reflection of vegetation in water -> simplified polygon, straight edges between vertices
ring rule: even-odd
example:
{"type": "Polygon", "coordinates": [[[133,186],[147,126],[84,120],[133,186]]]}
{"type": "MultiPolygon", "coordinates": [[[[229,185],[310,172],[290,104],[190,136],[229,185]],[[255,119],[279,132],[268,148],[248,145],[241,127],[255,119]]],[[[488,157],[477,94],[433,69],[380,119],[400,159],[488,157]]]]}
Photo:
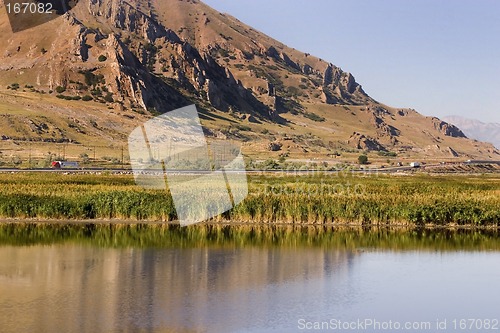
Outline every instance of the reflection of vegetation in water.
{"type": "Polygon", "coordinates": [[[361,249],[422,250],[500,250],[499,230],[431,229],[343,228],[311,226],[306,227],[290,226],[213,225],[198,225],[187,227],[170,224],[49,224],[24,223],[0,223],[0,245],[26,245],[74,242],[105,247],[189,247],[212,246],[281,246],[288,247],[319,246],[327,248],[356,250],[361,249]]]}
{"type": "MultiPolygon", "coordinates": [[[[352,174],[317,174],[313,176],[302,175],[296,176],[249,176],[249,196],[231,211],[215,219],[219,222],[224,221],[304,223],[329,223],[400,224],[423,225],[429,223],[439,225],[460,224],[500,226],[500,182],[497,176],[410,176],[404,177],[374,176],[368,177],[352,174]]],[[[164,191],[142,189],[135,185],[132,176],[47,174],[42,177],[38,174],[0,174],[0,218],[93,219],[111,219],[171,221],[177,219],[171,196],[164,191]]]]}

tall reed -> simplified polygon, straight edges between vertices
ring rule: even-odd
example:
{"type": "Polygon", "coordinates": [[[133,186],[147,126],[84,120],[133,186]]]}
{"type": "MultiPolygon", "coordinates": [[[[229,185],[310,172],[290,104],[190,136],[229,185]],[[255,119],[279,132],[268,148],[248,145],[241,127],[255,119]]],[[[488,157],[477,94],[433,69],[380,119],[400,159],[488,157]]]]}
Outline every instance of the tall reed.
{"type": "MultiPolygon", "coordinates": [[[[455,224],[459,225],[500,226],[500,178],[494,175],[484,176],[408,176],[404,177],[386,176],[369,177],[352,175],[336,176],[321,175],[299,176],[252,175],[249,179],[249,196],[230,211],[216,218],[211,222],[222,222],[226,221],[259,223],[322,224],[356,223],[361,225],[404,224],[421,226],[426,224],[443,225],[455,224]]],[[[78,219],[120,219],[134,221],[174,221],[177,217],[171,195],[165,191],[142,189],[135,185],[132,175],[84,175],[48,174],[41,177],[37,174],[0,174],[0,218],[73,220],[78,219]]]]}

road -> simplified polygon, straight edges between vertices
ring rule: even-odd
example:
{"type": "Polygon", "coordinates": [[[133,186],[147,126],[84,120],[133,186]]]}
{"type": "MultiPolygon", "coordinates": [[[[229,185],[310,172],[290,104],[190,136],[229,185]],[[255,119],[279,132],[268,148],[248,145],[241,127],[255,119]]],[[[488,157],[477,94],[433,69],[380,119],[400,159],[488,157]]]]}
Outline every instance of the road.
{"type": "MultiPolygon", "coordinates": [[[[345,172],[368,173],[392,173],[400,171],[411,170],[416,169],[409,166],[402,166],[402,167],[367,169],[348,169],[326,170],[247,170],[245,171],[249,174],[268,173],[304,174],[319,173],[340,173],[345,172]]],[[[14,168],[0,168],[0,173],[99,173],[108,172],[114,174],[131,174],[134,172],[130,169],[125,169],[117,168],[113,169],[105,168],[86,168],[82,169],[68,168],[63,169],[43,168],[22,169],[14,168]]],[[[181,170],[170,170],[170,172],[185,174],[199,173],[206,174],[213,172],[209,170],[205,171],[181,170]]],[[[146,173],[160,173],[164,171],[161,169],[149,169],[146,173]]],[[[226,170],[230,173],[235,172],[240,173],[246,170],[226,170]]]]}
{"type": "MultiPolygon", "coordinates": [[[[319,170],[246,170],[247,174],[270,173],[301,174],[326,173],[343,173],[347,172],[364,173],[391,173],[430,168],[440,166],[444,164],[436,163],[434,164],[425,164],[420,167],[402,166],[392,167],[367,169],[369,168],[349,169],[319,170]]],[[[112,174],[131,174],[133,173],[131,169],[123,168],[62,168],[64,169],[46,168],[20,169],[16,168],[0,168],[0,173],[99,173],[108,172],[112,174]]],[[[446,163],[445,166],[460,165],[471,165],[500,164],[500,161],[473,161],[469,162],[458,162],[446,163]]],[[[170,172],[181,174],[192,174],[196,171],[190,170],[170,170],[170,172]]],[[[164,171],[161,169],[149,169],[147,173],[160,173],[164,171]]],[[[206,171],[199,171],[195,173],[208,174],[213,171],[208,170],[206,171]]],[[[229,173],[236,172],[240,173],[245,170],[228,170],[229,173]]]]}

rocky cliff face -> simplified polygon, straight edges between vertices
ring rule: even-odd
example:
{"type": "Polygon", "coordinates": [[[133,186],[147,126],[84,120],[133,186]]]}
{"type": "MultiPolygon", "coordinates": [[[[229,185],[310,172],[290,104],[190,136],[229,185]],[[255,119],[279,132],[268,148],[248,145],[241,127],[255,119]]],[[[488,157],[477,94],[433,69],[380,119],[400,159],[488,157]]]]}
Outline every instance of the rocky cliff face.
{"type": "Polygon", "coordinates": [[[466,138],[465,134],[457,127],[453,125],[434,117],[432,119],[434,126],[435,129],[439,131],[443,134],[447,136],[456,137],[461,137],[466,138]]]}
{"type": "MultiPolygon", "coordinates": [[[[254,114],[269,119],[277,119],[280,112],[291,111],[286,107],[298,99],[302,91],[307,90],[308,98],[314,99],[314,90],[327,104],[361,104],[370,100],[352,75],[331,64],[322,63],[318,66],[297,60],[285,52],[283,47],[266,46],[254,41],[250,50],[229,45],[215,40],[205,45],[197,45],[186,38],[182,38],[155,15],[155,8],[153,2],[141,2],[143,6],[119,0],[82,0],[75,10],[66,14],[64,23],[78,28],[76,34],[69,36],[72,47],[70,54],[79,56],[79,62],[71,61],[58,67],[52,77],[71,77],[82,68],[89,70],[95,75],[104,75],[106,84],[103,88],[112,92],[116,100],[122,102],[127,107],[139,107],[145,110],[154,109],[159,112],[164,112],[193,101],[223,111],[231,111],[254,114]],[[232,72],[242,67],[232,62],[238,57],[249,63],[249,74],[258,80],[248,80],[248,75],[236,77],[232,72]],[[294,84],[288,85],[283,82],[285,78],[299,73],[306,77],[301,80],[308,83],[299,88],[294,84]],[[95,61],[98,57],[96,47],[107,55],[107,61],[100,63],[95,61]],[[273,88],[273,92],[266,90],[265,86],[273,88]],[[275,73],[268,72],[271,67],[275,73]]],[[[48,85],[53,89],[55,85],[69,86],[67,80],[56,79],[48,85]]],[[[212,24],[210,19],[205,18],[204,25],[212,24]]],[[[232,38],[224,36],[228,41],[232,38]]]]}
{"type": "Polygon", "coordinates": [[[330,96],[334,96],[330,103],[333,104],[341,102],[348,104],[364,104],[370,100],[362,89],[362,88],[355,80],[351,73],[344,72],[339,68],[330,63],[322,75],[323,83],[323,93],[328,94],[327,90],[329,90],[330,96]]]}
{"type": "Polygon", "coordinates": [[[385,149],[376,139],[368,137],[363,134],[356,132],[354,132],[350,137],[347,142],[350,146],[356,149],[364,150],[369,151],[384,151],[385,149]]]}
{"type": "MultiPolygon", "coordinates": [[[[126,108],[139,108],[145,111],[165,112],[194,102],[223,111],[236,110],[245,113],[254,113],[266,118],[274,118],[274,111],[258,100],[240,81],[235,79],[229,68],[218,63],[207,50],[200,51],[149,15],[127,2],[119,0],[82,0],[75,9],[57,20],[57,38],[30,64],[26,61],[22,64],[39,73],[36,85],[53,91],[57,86],[64,87],[67,94],[92,93],[95,100],[101,100],[102,91],[113,94],[107,101],[120,102],[126,108]],[[85,88],[74,82],[82,82],[82,75],[86,76],[85,88]]],[[[4,64],[10,68],[19,70],[18,58],[12,57],[12,51],[8,50],[4,64]]],[[[42,43],[43,36],[37,36],[40,40],[32,39],[33,48],[42,43]]],[[[20,45],[16,51],[20,57],[24,54],[19,53],[20,45]]]]}
{"type": "Polygon", "coordinates": [[[143,108],[154,108],[159,112],[165,112],[182,104],[182,99],[173,90],[170,86],[175,86],[191,93],[194,98],[208,103],[213,107],[222,111],[236,109],[246,113],[259,113],[265,116],[272,116],[272,111],[262,104],[249,92],[245,88],[240,81],[235,80],[230,70],[218,64],[207,51],[202,54],[188,42],[180,39],[175,32],[162,25],[151,16],[122,1],[112,0],[99,1],[91,0],[88,4],[89,13],[94,17],[102,17],[116,30],[108,37],[111,41],[110,51],[115,47],[122,52],[132,56],[118,58],[119,69],[130,69],[121,73],[113,73],[126,81],[117,87],[119,92],[126,97],[131,98],[143,108]],[[173,81],[161,80],[151,73],[162,71],[162,76],[173,81]],[[134,77],[133,72],[142,74],[134,76],[147,78],[139,82],[134,77]],[[123,34],[127,34],[127,45],[121,41],[123,34]],[[123,91],[123,87],[132,87],[127,91],[123,91]]]}

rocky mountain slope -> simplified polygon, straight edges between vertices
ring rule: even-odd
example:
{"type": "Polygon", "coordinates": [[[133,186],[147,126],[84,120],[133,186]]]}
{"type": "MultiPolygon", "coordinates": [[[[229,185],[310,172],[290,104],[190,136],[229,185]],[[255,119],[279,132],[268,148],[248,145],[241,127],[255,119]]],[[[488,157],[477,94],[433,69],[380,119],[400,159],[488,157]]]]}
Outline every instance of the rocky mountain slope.
{"type": "Polygon", "coordinates": [[[389,155],[447,158],[464,157],[498,158],[499,152],[491,145],[470,140],[456,127],[436,118],[424,117],[410,109],[396,109],[383,105],[367,95],[351,74],[326,61],[289,47],[246,25],[230,15],[217,12],[198,0],[81,0],[70,11],[46,23],[14,34],[3,11],[0,7],[0,130],[4,143],[30,141],[88,143],[97,140],[103,144],[124,141],[132,128],[155,115],[194,103],[199,107],[206,133],[215,138],[232,139],[244,142],[244,149],[255,156],[277,153],[283,156],[316,157],[358,153],[362,151],[377,151],[389,155]]]}
{"type": "Polygon", "coordinates": [[[465,118],[458,116],[446,116],[444,120],[461,128],[466,135],[470,138],[475,139],[480,141],[489,142],[493,144],[496,148],[500,148],[500,123],[485,123],[478,120],[465,118]]]}

